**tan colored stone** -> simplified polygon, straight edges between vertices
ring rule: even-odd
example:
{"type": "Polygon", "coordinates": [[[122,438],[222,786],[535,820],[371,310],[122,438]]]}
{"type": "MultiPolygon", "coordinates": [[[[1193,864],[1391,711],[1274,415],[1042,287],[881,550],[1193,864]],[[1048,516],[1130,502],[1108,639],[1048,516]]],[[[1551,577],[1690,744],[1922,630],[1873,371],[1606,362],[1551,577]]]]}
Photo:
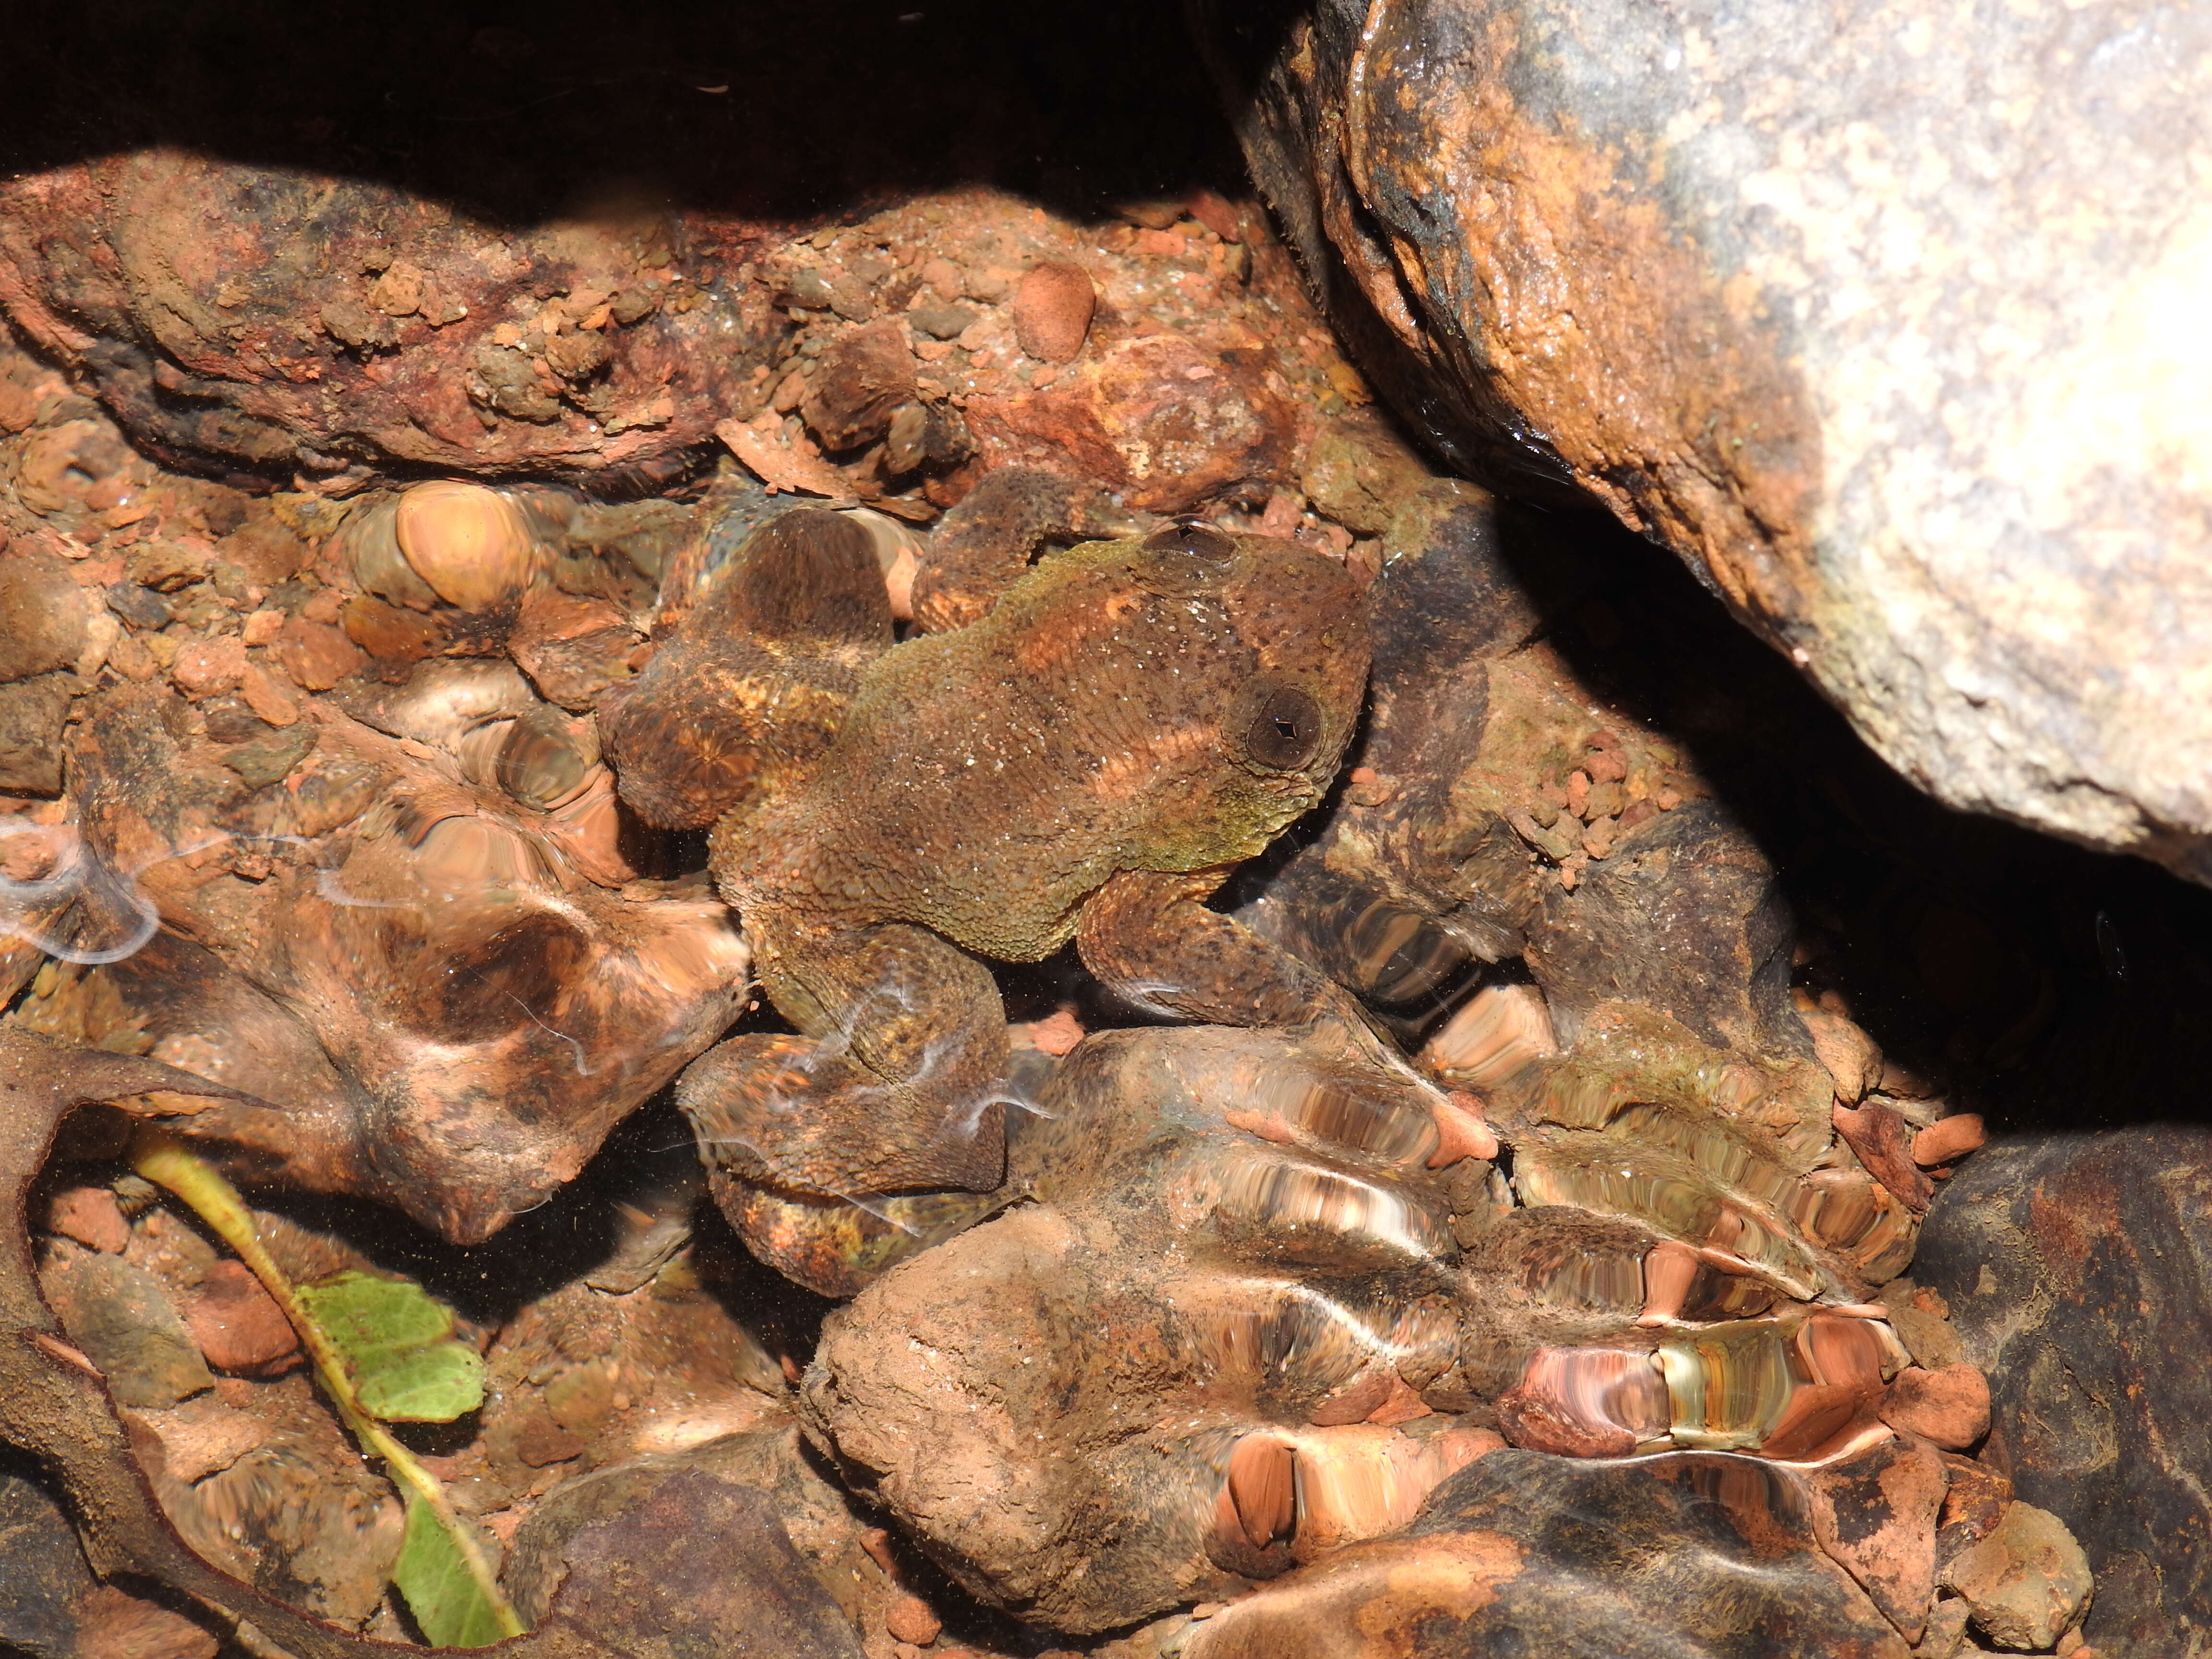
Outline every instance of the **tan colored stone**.
{"type": "Polygon", "coordinates": [[[1849,1106],[1862,1101],[1882,1073],[1882,1056],[1878,1045],[1855,1023],[1841,1014],[1819,1009],[1801,1014],[1819,1060],[1834,1079],[1836,1097],[1849,1106]]]}
{"type": "Polygon", "coordinates": [[[1925,1168],[1945,1164],[1979,1148],[1988,1138],[1982,1117],[1978,1114],[1964,1113],[1948,1117],[1920,1131],[1912,1140],[1912,1156],[1915,1163],[1925,1168]]]}
{"type": "Polygon", "coordinates": [[[1966,1598],[1972,1608],[1974,1624],[2002,1647],[2031,1650],[2048,1649],[2075,1620],[2091,1593],[2092,1577],[2085,1554],[2063,1522],[2050,1512],[2017,1500],[2008,1507],[1994,1531],[1951,1560],[1943,1581],[1966,1598]]]}

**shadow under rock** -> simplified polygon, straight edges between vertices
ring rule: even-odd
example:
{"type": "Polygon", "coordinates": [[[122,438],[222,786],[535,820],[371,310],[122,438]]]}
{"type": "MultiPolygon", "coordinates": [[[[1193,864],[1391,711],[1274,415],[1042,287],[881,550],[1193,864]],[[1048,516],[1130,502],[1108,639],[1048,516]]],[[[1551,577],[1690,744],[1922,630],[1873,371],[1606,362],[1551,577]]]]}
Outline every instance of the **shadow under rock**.
{"type": "Polygon", "coordinates": [[[0,168],[25,173],[148,145],[179,146],[240,162],[373,179],[442,200],[496,223],[521,224],[597,209],[687,207],[769,221],[860,210],[926,189],[983,182],[1024,192],[1079,217],[1201,183],[1237,190],[1244,167],[1171,0],[1033,9],[975,0],[871,0],[634,6],[398,3],[302,8],[275,0],[94,0],[80,7],[15,7],[9,18],[10,100],[0,115],[0,168]]]}
{"type": "Polygon", "coordinates": [[[2212,1121],[2212,894],[2135,860],[2081,849],[2033,831],[1942,807],[1889,769],[1790,665],[1746,631],[1680,565],[1607,520],[1508,502],[1498,514],[1498,546],[1545,616],[1547,635],[1591,690],[1678,738],[1774,866],[1800,926],[1798,984],[1810,994],[1834,991],[1889,1055],[1988,1117],[1993,1129],[2085,1129],[2157,1120],[2212,1121]]]}

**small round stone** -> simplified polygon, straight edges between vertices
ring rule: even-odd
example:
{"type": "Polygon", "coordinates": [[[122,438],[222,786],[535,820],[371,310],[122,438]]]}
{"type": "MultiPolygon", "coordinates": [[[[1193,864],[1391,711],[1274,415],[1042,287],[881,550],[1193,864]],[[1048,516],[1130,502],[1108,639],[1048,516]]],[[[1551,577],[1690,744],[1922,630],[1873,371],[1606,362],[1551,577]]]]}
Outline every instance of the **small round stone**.
{"type": "Polygon", "coordinates": [[[1096,308],[1096,294],[1090,275],[1082,266],[1065,262],[1046,262],[1032,267],[1018,282],[1012,301],[1016,336],[1024,354],[1052,365],[1068,362],[1081,352],[1096,308]]]}

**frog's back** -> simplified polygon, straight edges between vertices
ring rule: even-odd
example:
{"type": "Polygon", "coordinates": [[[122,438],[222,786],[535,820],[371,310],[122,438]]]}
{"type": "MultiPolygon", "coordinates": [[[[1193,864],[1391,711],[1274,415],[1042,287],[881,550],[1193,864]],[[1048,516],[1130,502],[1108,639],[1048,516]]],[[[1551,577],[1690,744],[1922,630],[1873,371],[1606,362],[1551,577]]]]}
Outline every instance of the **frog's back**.
{"type": "Polygon", "coordinates": [[[1068,940],[1085,898],[1120,870],[1191,870],[1247,858],[1320,797],[1355,720],[1367,663],[1364,601],[1338,565],[1291,544],[1241,538],[1212,562],[1162,557],[1137,543],[1097,544],[1050,557],[1015,585],[983,623],[900,645],[868,669],[840,736],[805,787],[758,822],[744,886],[828,920],[915,921],[978,953],[1006,960],[1037,960],[1068,940]],[[1294,707],[1311,725],[1297,752],[1253,757],[1245,739],[1267,708],[1294,707]]]}

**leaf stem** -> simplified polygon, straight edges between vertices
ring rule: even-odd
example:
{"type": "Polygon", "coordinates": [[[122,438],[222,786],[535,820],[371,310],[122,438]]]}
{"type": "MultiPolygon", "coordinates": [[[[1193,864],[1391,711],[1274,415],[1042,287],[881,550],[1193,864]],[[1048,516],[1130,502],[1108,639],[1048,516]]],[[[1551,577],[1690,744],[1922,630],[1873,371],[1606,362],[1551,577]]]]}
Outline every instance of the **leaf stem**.
{"type": "Polygon", "coordinates": [[[170,1191],[202,1218],[252,1271],[287,1316],[342,1419],[364,1450],[382,1461],[392,1480],[427,1506],[451,1540],[504,1636],[522,1636],[526,1628],[501,1590],[472,1527],[456,1511],[440,1481],[380,1423],[362,1407],[341,1357],[260,1240],[252,1217],[238,1192],[212,1166],[167,1134],[143,1130],[133,1148],[132,1166],[142,1177],[170,1191]]]}

